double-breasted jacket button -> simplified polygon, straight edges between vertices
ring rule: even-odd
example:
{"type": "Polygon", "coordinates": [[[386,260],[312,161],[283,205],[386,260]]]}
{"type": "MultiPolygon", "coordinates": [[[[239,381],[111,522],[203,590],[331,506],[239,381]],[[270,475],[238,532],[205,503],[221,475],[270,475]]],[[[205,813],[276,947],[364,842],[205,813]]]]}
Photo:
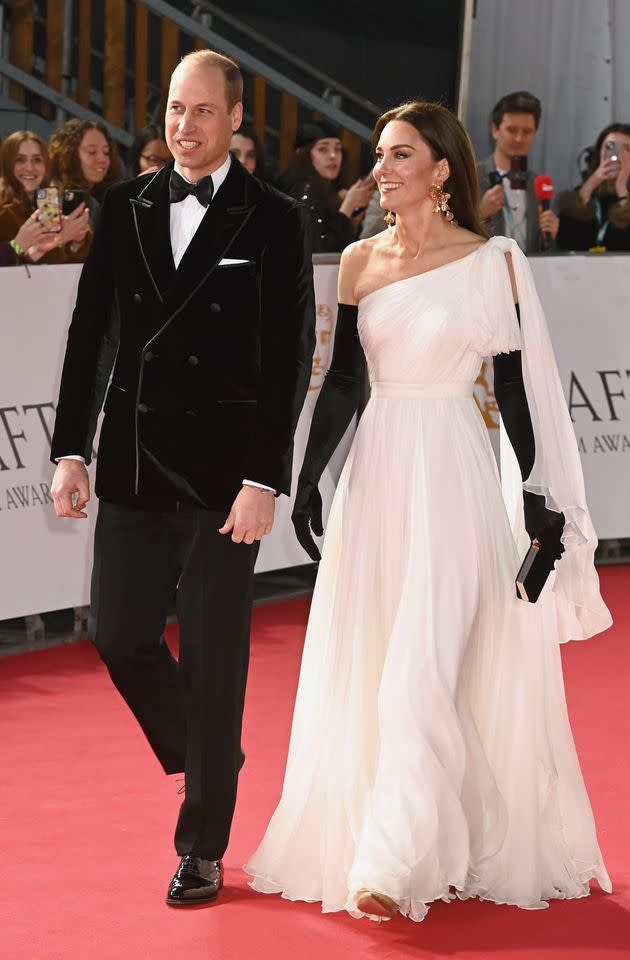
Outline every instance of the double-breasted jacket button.
{"type": "Polygon", "coordinates": [[[140,304],[142,302],[142,298],[140,294],[138,293],[134,293],[132,298],[134,303],[136,304],[140,304]]]}
{"type": "Polygon", "coordinates": [[[154,359],[154,355],[155,356],[153,352],[149,350],[144,355],[144,361],[146,362],[150,362],[154,359]]]}
{"type": "Polygon", "coordinates": [[[210,311],[213,313],[220,313],[222,309],[221,304],[212,302],[210,305],[210,311]]]}
{"type": "Polygon", "coordinates": [[[150,408],[146,403],[142,402],[140,402],[137,407],[138,412],[142,414],[145,414],[149,412],[150,408]]]}
{"type": "Polygon", "coordinates": [[[193,367],[198,365],[199,363],[199,358],[195,355],[190,355],[187,359],[187,361],[188,365],[193,366],[193,367]]]}

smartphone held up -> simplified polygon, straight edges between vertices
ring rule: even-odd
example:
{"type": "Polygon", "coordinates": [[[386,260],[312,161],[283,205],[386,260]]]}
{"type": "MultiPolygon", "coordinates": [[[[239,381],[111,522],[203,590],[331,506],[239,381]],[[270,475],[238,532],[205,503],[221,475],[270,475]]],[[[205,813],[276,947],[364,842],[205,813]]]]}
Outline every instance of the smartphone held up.
{"type": "Polygon", "coordinates": [[[62,226],[62,214],[59,193],[56,187],[47,187],[45,188],[39,188],[36,193],[36,202],[38,213],[38,218],[46,233],[56,233],[60,231],[62,226]]]}
{"type": "Polygon", "coordinates": [[[68,189],[64,190],[62,202],[62,212],[64,216],[68,216],[74,212],[80,205],[87,202],[87,195],[85,191],[68,189]]]}
{"type": "Polygon", "coordinates": [[[604,146],[604,151],[605,161],[614,164],[613,170],[613,174],[616,175],[621,171],[621,155],[619,146],[615,140],[608,140],[604,146]]]}

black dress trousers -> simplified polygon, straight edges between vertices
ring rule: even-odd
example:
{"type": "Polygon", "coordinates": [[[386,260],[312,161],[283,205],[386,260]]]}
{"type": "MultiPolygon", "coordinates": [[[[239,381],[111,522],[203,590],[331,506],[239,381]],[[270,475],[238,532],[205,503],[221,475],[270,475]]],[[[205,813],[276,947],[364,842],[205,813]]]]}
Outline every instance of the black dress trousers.
{"type": "Polygon", "coordinates": [[[166,773],[185,772],[185,794],[176,829],[175,844],[179,856],[188,853],[208,859],[220,859],[226,850],[234,809],[241,758],[240,741],[248,661],[254,566],[259,544],[234,544],[230,537],[217,533],[227,515],[179,502],[170,510],[142,509],[100,501],[96,526],[91,604],[91,637],[115,684],[136,717],[166,773]],[[171,656],[163,636],[168,604],[176,589],[181,649],[178,662],[171,656]]]}

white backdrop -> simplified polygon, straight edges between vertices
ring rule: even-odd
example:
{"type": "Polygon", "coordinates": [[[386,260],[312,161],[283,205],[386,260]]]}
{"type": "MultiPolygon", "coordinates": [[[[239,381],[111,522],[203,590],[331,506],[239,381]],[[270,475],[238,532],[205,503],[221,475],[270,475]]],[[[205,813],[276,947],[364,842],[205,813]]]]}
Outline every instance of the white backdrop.
{"type": "Polygon", "coordinates": [[[502,96],[513,91],[527,89],[542,100],[543,117],[530,160],[531,169],[551,175],[557,191],[575,186],[580,181],[575,159],[583,147],[593,144],[599,132],[612,121],[630,122],[630,57],[627,52],[630,33],[630,0],[476,0],[471,41],[470,86],[466,124],[479,158],[484,158],[492,152],[489,117],[493,106],[502,96]]]}
{"type": "MultiPolygon", "coordinates": [[[[22,267],[1,269],[0,438],[0,619],[88,603],[91,541],[96,502],[90,504],[90,520],[77,523],[55,519],[48,491],[53,469],[49,461],[49,433],[52,426],[67,329],[80,267],[34,267],[30,280],[22,267]]],[[[627,302],[628,258],[586,256],[531,259],[542,301],[546,309],[566,395],[571,405],[586,478],[587,494],[599,538],[630,537],[630,331],[627,302]]],[[[310,389],[296,435],[295,468],[300,468],[312,408],[330,359],[336,307],[336,265],[316,265],[317,347],[310,389]]],[[[308,561],[295,539],[290,521],[291,504],[284,496],[277,501],[278,516],[273,534],[263,542],[256,570],[279,569],[308,561]]],[[[351,438],[352,426],[322,480],[322,495],[328,507],[351,438]]],[[[475,392],[490,429],[498,415],[489,384],[480,383],[475,392]]]]}
{"type": "Polygon", "coordinates": [[[53,471],[49,458],[49,438],[53,423],[69,319],[74,301],[80,266],[39,266],[30,269],[30,279],[24,267],[0,269],[1,317],[0,382],[0,619],[86,604],[89,593],[90,556],[96,503],[90,503],[90,520],[73,522],[56,519],[48,491],[53,471]]]}
{"type": "Polygon", "coordinates": [[[630,313],[628,305],[628,276],[630,257],[568,256],[555,258],[534,258],[530,260],[539,294],[546,311],[562,381],[573,419],[584,471],[587,497],[596,531],[600,539],[630,537],[630,313]]]}

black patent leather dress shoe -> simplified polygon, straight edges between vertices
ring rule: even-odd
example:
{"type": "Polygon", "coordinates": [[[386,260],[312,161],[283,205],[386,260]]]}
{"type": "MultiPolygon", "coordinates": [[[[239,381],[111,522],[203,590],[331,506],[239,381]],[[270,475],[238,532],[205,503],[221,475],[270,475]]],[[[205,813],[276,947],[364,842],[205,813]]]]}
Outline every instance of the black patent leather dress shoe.
{"type": "Polygon", "coordinates": [[[190,855],[184,855],[181,860],[180,865],[169,886],[166,901],[169,906],[191,906],[211,903],[216,900],[219,892],[223,885],[224,870],[221,860],[208,860],[190,855]]]}

